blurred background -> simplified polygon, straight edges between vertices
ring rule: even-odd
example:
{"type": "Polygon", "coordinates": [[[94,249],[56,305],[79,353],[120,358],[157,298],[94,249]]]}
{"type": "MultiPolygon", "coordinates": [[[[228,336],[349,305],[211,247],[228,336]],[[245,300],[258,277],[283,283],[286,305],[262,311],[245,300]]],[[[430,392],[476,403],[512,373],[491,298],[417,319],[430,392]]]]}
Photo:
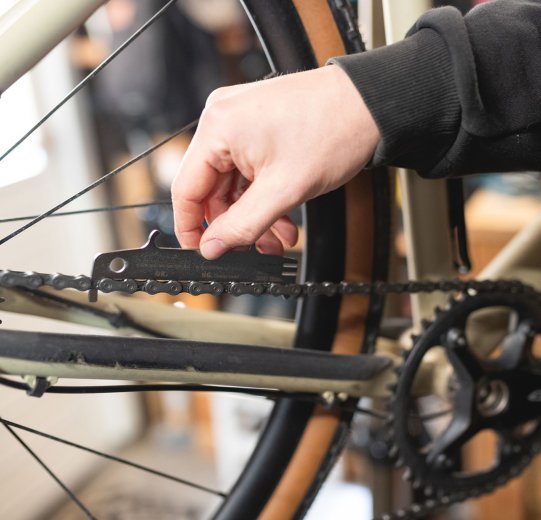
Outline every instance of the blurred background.
{"type": "MultiPolygon", "coordinates": [[[[164,16],[0,165],[1,218],[38,214],[198,117],[210,92],[219,86],[258,80],[270,72],[265,56],[237,0],[180,0],[164,16]]],[[[0,386],[1,415],[95,448],[119,453],[138,462],[225,490],[233,483],[255,443],[271,405],[263,400],[210,394],[156,393],[91,397],[46,396],[36,400],[0,386]]],[[[77,200],[69,209],[163,202],[134,210],[49,219],[2,247],[2,268],[88,275],[96,252],[142,246],[152,228],[162,231],[162,245],[175,246],[168,188],[191,137],[185,133],[102,187],[77,200]]],[[[164,0],[111,0],[0,98],[0,151],[8,148],[15,140],[164,4],[164,0]]],[[[48,441],[24,435],[34,448],[91,505],[99,518],[132,519],[205,519],[219,502],[205,493],[182,487],[48,441]]],[[[307,518],[370,518],[374,503],[399,504],[407,500],[407,493],[390,463],[382,422],[359,415],[354,422],[349,447],[307,518]]],[[[496,174],[466,181],[466,212],[476,273],[541,209],[538,173],[502,177],[496,174]]],[[[0,517],[13,519],[80,519],[78,510],[66,500],[64,493],[5,432],[1,431],[0,517]]],[[[166,303],[292,320],[294,303],[278,299],[183,297],[159,297],[166,303]]],[[[512,518],[535,518],[527,515],[518,516],[534,478],[533,473],[499,492],[500,500],[456,507],[447,518],[512,518]]],[[[353,1],[368,48],[382,45],[382,36],[372,23],[382,4],[376,0],[353,1]]],[[[60,326],[53,321],[0,313],[6,327],[55,331],[60,326]]],[[[437,1],[433,5],[454,4],[465,12],[476,2],[468,0],[437,1]]],[[[397,254],[404,257],[404,242],[399,229],[395,238],[397,254]]],[[[396,279],[405,278],[404,262],[396,264],[396,279]]],[[[407,300],[395,305],[408,320],[407,300]]],[[[2,237],[18,225],[1,223],[2,237]]],[[[1,15],[14,1],[0,0],[1,15]]],[[[86,328],[62,325],[62,330],[80,332],[86,328]]],[[[299,257],[302,250],[302,243],[288,254],[299,257]]]]}

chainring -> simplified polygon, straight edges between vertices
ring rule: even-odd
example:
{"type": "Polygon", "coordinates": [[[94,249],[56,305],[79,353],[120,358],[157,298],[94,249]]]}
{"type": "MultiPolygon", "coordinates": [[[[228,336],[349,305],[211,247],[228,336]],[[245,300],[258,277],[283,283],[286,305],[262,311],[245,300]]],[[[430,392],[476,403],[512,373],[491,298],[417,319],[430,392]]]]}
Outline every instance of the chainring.
{"type": "MultiPolygon", "coordinates": [[[[404,476],[427,498],[421,503],[415,504],[407,512],[407,516],[414,517],[431,509],[488,493],[519,474],[541,449],[541,406],[527,401],[541,386],[541,363],[533,356],[532,348],[535,335],[541,332],[541,305],[538,295],[488,292],[449,300],[451,305],[444,311],[437,310],[435,322],[428,322],[422,335],[415,339],[413,348],[405,353],[405,362],[400,369],[392,403],[391,430],[394,451],[398,454],[397,465],[406,467],[404,476]],[[421,418],[427,406],[426,399],[415,394],[422,382],[420,368],[434,348],[444,352],[451,370],[447,383],[448,399],[452,405],[449,419],[430,412],[431,420],[426,422],[421,418]],[[485,311],[490,308],[498,310],[509,318],[508,328],[499,346],[499,356],[492,354],[481,358],[470,341],[470,322],[477,311],[485,311]],[[462,471],[461,466],[461,449],[482,430],[492,430],[497,436],[496,455],[490,465],[480,470],[462,471]]],[[[443,398],[432,397],[433,401],[443,398]]]]}

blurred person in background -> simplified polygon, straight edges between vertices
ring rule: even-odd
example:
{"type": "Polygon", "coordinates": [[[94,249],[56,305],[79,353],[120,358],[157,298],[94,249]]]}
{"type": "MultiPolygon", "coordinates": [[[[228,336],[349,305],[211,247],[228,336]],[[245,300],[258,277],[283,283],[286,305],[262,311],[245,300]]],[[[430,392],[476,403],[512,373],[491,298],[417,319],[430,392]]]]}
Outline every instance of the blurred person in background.
{"type": "MultiPolygon", "coordinates": [[[[238,0],[179,0],[127,49],[115,58],[114,65],[103,70],[94,80],[90,99],[95,120],[96,132],[104,169],[112,169],[157,141],[198,117],[210,92],[222,85],[250,81],[262,77],[269,69],[238,0]]],[[[168,198],[168,192],[178,161],[190,142],[191,135],[182,135],[161,148],[150,158],[135,166],[128,181],[117,179],[111,184],[110,204],[128,204],[168,198]]],[[[92,44],[93,53],[78,53],[85,58],[77,60],[86,68],[91,69],[122,43],[163,6],[163,0],[112,0],[106,4],[106,15],[93,21],[83,42],[92,44]]],[[[149,209],[114,220],[119,247],[135,247],[141,244],[149,228],[159,228],[164,234],[168,245],[178,245],[174,236],[172,212],[165,206],[154,206],[149,209]]]]}

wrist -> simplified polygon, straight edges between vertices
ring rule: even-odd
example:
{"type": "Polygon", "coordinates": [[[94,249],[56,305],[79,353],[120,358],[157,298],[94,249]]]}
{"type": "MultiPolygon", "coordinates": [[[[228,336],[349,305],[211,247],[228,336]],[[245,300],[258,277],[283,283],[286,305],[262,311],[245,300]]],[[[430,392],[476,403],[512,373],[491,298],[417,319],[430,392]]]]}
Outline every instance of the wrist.
{"type": "Polygon", "coordinates": [[[347,127],[350,136],[351,144],[358,147],[359,155],[358,161],[360,169],[371,160],[381,139],[380,131],[373,116],[364,100],[362,95],[356,87],[347,73],[340,66],[334,65],[330,65],[325,67],[334,77],[337,85],[336,92],[342,108],[340,112],[348,126],[347,127]]]}
{"type": "Polygon", "coordinates": [[[379,129],[381,139],[377,146],[373,161],[374,165],[394,165],[425,171],[440,160],[451,144],[460,122],[460,106],[448,51],[444,41],[433,30],[423,30],[396,44],[359,54],[334,58],[330,61],[341,68],[361,95],[379,129]]]}

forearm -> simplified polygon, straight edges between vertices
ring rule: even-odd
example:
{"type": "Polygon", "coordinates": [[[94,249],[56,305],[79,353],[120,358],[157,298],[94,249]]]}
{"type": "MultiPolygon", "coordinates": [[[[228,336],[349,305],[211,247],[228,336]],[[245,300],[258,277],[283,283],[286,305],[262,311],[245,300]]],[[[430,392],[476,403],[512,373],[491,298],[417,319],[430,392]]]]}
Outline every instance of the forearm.
{"type": "Polygon", "coordinates": [[[475,172],[541,169],[541,135],[537,127],[541,122],[541,0],[501,0],[492,2],[474,10],[464,18],[453,8],[432,10],[420,19],[403,42],[364,54],[334,59],[348,74],[358,89],[377,123],[382,137],[372,161],[373,165],[388,164],[412,168],[429,177],[452,176],[475,172]]]}

